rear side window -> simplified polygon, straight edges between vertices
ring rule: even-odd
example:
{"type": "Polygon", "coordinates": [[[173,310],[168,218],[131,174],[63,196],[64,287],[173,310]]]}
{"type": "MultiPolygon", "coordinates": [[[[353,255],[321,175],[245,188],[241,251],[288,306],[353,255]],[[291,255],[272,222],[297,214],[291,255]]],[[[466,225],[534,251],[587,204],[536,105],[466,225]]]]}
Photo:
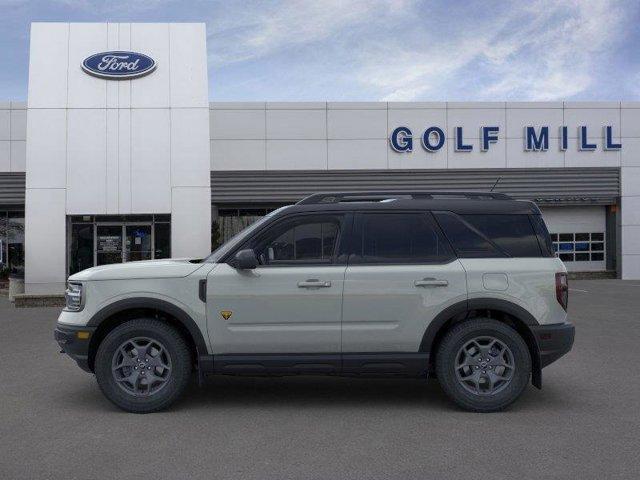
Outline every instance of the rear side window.
{"type": "Polygon", "coordinates": [[[541,257],[541,251],[537,236],[528,215],[520,214],[475,214],[473,215],[462,215],[463,219],[474,227],[506,253],[513,257],[541,257]]]}
{"type": "Polygon", "coordinates": [[[422,212],[413,213],[372,213],[362,214],[358,217],[354,249],[354,263],[385,263],[389,264],[400,263],[442,263],[454,258],[452,250],[434,223],[430,215],[422,212]]]}
{"type": "Polygon", "coordinates": [[[504,257],[505,255],[490,241],[481,232],[458,216],[450,212],[438,212],[434,214],[438,222],[460,258],[483,258],[504,257]]]}

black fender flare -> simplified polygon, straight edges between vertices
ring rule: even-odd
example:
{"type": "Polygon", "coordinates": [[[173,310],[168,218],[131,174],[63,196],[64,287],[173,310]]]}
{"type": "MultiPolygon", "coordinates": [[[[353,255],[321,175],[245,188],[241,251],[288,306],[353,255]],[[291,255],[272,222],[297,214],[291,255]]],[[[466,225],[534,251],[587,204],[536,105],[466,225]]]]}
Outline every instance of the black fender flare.
{"type": "Polygon", "coordinates": [[[195,344],[198,355],[206,355],[208,351],[205,339],[200,329],[195,322],[192,317],[179,307],[167,301],[150,297],[137,297],[120,300],[112,303],[95,313],[89,321],[87,326],[97,327],[106,319],[118,313],[128,310],[140,308],[158,310],[170,315],[176,319],[185,327],[191,336],[195,344]]]}
{"type": "Polygon", "coordinates": [[[446,308],[437,315],[429,324],[423,336],[420,346],[420,352],[427,352],[431,355],[435,339],[442,328],[450,319],[457,317],[464,319],[470,311],[479,310],[497,310],[508,314],[517,320],[522,328],[525,329],[528,337],[526,341],[531,344],[533,348],[532,355],[532,382],[534,386],[541,388],[541,372],[540,349],[537,338],[530,328],[540,325],[532,314],[522,307],[512,302],[505,300],[493,298],[473,298],[456,303],[446,308]]]}

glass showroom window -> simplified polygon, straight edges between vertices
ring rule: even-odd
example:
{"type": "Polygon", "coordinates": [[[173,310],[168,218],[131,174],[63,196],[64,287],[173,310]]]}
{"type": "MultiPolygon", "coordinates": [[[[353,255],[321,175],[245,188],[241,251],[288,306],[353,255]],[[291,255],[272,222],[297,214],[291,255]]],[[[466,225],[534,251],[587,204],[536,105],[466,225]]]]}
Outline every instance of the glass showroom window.
{"type": "Polygon", "coordinates": [[[0,212],[0,281],[6,279],[9,273],[9,270],[7,262],[8,257],[7,240],[6,234],[7,232],[7,212],[0,212]]]}
{"type": "Polygon", "coordinates": [[[154,243],[155,247],[154,252],[154,259],[170,258],[171,254],[171,231],[170,216],[166,215],[154,215],[154,236],[155,234],[154,243]]]}
{"type": "Polygon", "coordinates": [[[24,274],[24,212],[20,211],[4,211],[0,213],[0,279],[5,278],[10,274],[24,274]]]}
{"type": "Polygon", "coordinates": [[[72,216],[69,223],[68,252],[69,275],[97,265],[131,261],[167,258],[171,257],[171,220],[170,215],[98,215],[72,216]]]}
{"type": "Polygon", "coordinates": [[[553,244],[554,250],[558,255],[560,259],[566,262],[595,261],[605,261],[605,236],[604,232],[592,232],[590,233],[552,233],[551,237],[553,244]]]}
{"type": "Polygon", "coordinates": [[[269,206],[267,207],[220,208],[217,213],[217,217],[212,218],[211,244],[213,251],[243,229],[259,220],[272,211],[280,206],[269,206]]]}

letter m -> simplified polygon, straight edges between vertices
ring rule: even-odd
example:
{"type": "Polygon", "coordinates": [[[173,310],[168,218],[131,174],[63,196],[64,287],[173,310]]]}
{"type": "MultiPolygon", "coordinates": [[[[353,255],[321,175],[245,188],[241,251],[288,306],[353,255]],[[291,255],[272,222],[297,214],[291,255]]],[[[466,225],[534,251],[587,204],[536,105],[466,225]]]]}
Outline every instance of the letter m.
{"type": "Polygon", "coordinates": [[[549,126],[544,126],[540,127],[540,132],[537,136],[536,132],[535,127],[527,126],[524,133],[525,135],[525,151],[547,151],[549,147],[549,126]]]}

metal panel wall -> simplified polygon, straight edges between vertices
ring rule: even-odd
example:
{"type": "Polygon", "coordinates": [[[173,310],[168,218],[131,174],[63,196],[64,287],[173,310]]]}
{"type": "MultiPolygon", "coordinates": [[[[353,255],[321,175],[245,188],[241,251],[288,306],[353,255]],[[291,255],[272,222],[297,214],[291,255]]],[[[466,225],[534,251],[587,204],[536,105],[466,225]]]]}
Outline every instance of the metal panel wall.
{"type": "Polygon", "coordinates": [[[494,191],[509,194],[515,198],[534,200],[541,204],[579,205],[588,204],[615,204],[620,194],[620,169],[616,167],[601,168],[497,169],[399,170],[269,171],[216,171],[211,173],[212,204],[273,204],[294,202],[311,193],[325,191],[408,190],[489,190],[495,185],[494,191]]]}
{"type": "Polygon", "coordinates": [[[0,207],[5,206],[24,206],[25,202],[25,173],[4,173],[0,173],[0,207]]]}
{"type": "MultiPolygon", "coordinates": [[[[606,168],[454,170],[419,170],[415,171],[399,170],[371,171],[225,171],[211,172],[212,204],[276,204],[296,201],[309,194],[320,191],[359,190],[414,190],[418,189],[431,190],[454,189],[477,190],[488,190],[500,179],[494,190],[512,195],[516,198],[535,200],[542,204],[580,205],[585,204],[615,204],[620,192],[620,168],[606,168]]],[[[0,206],[24,205],[25,191],[25,173],[0,173],[0,206]]]]}

